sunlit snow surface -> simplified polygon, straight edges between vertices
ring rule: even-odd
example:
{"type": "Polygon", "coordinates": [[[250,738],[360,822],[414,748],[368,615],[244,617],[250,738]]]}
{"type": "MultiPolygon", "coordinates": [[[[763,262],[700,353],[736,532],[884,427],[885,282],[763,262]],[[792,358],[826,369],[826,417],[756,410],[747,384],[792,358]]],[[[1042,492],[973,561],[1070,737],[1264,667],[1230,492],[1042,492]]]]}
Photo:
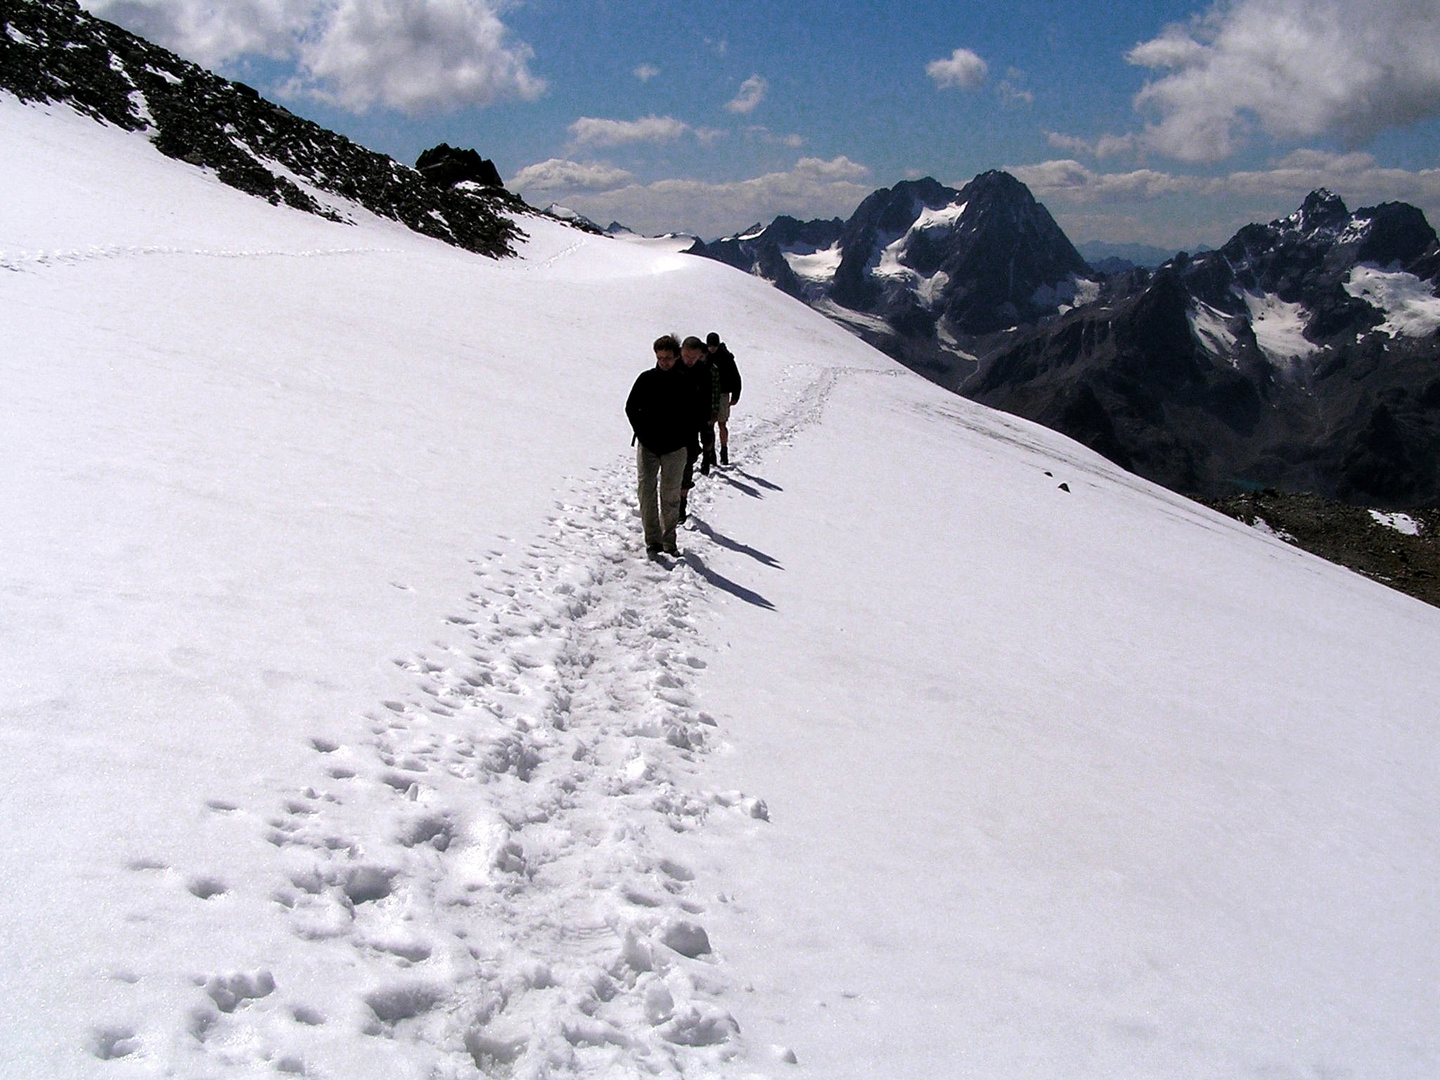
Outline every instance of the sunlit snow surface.
{"type": "Polygon", "coordinates": [[[6,744],[0,1074],[29,1077],[817,1077],[1427,1076],[1440,1072],[1436,699],[1440,613],[1137,480],[1059,436],[944,394],[765,283],[716,263],[529,220],[523,257],[497,264],[354,211],[350,228],[247,198],[113,128],[0,99],[0,365],[1,730],[6,744]],[[746,382],[732,425],[734,467],[700,482],[674,570],[642,559],[623,399],[659,332],[715,329],[736,351],[746,382]]]}
{"type": "Polygon", "coordinates": [[[1423,337],[1440,330],[1440,298],[1435,297],[1432,285],[1409,273],[1383,270],[1370,266],[1356,266],[1343,286],[1349,294],[1363,300],[1384,312],[1387,317],[1377,328],[1393,337],[1401,335],[1423,337]]]}

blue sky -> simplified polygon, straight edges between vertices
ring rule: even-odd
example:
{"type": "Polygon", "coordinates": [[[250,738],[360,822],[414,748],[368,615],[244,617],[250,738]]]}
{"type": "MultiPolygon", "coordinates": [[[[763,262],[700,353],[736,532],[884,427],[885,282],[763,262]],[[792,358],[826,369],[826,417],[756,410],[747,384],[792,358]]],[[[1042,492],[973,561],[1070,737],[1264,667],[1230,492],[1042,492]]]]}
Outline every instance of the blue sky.
{"type": "Polygon", "coordinates": [[[642,231],[685,230],[711,238],[784,213],[805,217],[847,216],[870,190],[926,174],[958,186],[980,171],[1005,167],[1026,182],[1077,242],[1097,239],[1185,247],[1221,243],[1242,224],[1288,214],[1313,187],[1329,186],[1354,207],[1391,199],[1414,202],[1440,221],[1440,0],[1150,0],[1027,0],[1005,5],[868,0],[681,3],[623,0],[86,0],[87,8],[256,87],[293,110],[408,162],[437,141],[477,148],[532,203],[560,202],[605,223],[614,218],[642,231]]]}

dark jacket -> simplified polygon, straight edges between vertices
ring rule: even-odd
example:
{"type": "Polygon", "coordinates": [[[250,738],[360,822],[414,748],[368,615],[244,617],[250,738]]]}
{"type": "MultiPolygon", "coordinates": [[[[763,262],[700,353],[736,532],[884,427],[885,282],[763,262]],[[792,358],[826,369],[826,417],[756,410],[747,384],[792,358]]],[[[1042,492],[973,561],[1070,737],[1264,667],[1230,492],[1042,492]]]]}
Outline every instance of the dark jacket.
{"type": "Polygon", "coordinates": [[[686,378],[690,380],[696,431],[702,434],[697,438],[703,441],[703,435],[708,429],[715,415],[720,395],[716,373],[708,355],[703,354],[693,367],[686,367],[682,358],[677,367],[682,368],[686,378]]]}
{"type": "Polygon", "coordinates": [[[732,405],[737,403],[740,397],[742,382],[733,355],[725,344],[721,343],[714,354],[710,354],[710,360],[715,368],[720,393],[728,396],[732,405]]]}
{"type": "Polygon", "coordinates": [[[682,372],[683,363],[677,360],[675,367],[665,372],[657,366],[644,371],[637,378],[626,402],[626,413],[638,442],[653,453],[663,455],[689,446],[695,438],[697,428],[696,415],[695,384],[686,372],[682,372]]]}

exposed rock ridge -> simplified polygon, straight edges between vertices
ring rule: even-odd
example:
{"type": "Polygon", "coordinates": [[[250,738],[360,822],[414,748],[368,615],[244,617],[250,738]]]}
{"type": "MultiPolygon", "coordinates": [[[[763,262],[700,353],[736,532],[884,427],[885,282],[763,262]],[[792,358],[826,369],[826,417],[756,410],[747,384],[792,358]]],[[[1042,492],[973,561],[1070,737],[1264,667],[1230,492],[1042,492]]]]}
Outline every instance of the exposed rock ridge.
{"type": "Polygon", "coordinates": [[[63,103],[104,122],[132,131],[146,131],[159,151],[173,158],[212,169],[222,182],[259,197],[334,220],[345,220],[345,210],[325,198],[327,194],[351,201],[428,236],[492,257],[513,254],[513,242],[523,234],[506,212],[526,212],[525,203],[501,188],[445,187],[427,182],[420,173],[267,101],[249,86],[222,78],[81,9],[74,0],[10,0],[5,4],[4,31],[0,36],[0,87],[24,101],[63,103]]]}

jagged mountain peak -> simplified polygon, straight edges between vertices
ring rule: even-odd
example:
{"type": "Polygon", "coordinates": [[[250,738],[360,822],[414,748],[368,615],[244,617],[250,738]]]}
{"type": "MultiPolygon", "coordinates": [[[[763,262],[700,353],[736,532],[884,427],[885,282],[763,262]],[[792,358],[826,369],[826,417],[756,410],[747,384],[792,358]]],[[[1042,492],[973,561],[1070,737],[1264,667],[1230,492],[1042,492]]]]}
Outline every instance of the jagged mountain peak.
{"type": "Polygon", "coordinates": [[[1287,217],[1271,224],[1282,231],[1312,235],[1323,232],[1337,232],[1349,224],[1351,216],[1342,198],[1326,188],[1320,188],[1311,192],[1305,199],[1299,209],[1287,217]]]}

